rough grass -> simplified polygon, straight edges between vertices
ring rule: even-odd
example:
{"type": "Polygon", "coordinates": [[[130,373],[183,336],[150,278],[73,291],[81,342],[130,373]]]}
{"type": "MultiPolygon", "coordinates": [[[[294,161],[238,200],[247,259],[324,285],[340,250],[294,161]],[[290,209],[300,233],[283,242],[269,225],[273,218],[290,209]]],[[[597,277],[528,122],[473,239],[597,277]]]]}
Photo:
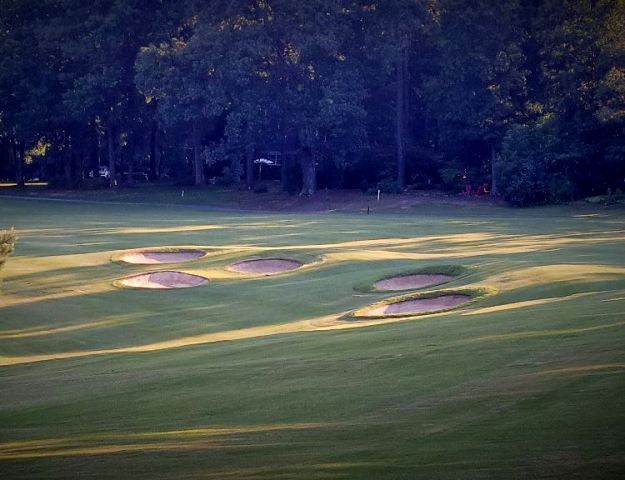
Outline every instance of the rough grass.
{"type": "Polygon", "coordinates": [[[14,250],[14,246],[17,238],[15,231],[12,227],[11,229],[7,230],[0,230],[0,270],[2,268],[8,257],[8,256],[12,254],[14,250]]]}
{"type": "Polygon", "coordinates": [[[414,479],[622,478],[625,465],[625,217],[621,209],[550,207],[522,211],[478,206],[421,206],[381,215],[345,214],[276,215],[202,211],[183,207],[99,205],[0,198],[0,229],[15,224],[21,242],[3,270],[0,298],[0,478],[61,478],[414,479]],[[449,288],[497,288],[498,294],[479,298],[462,309],[390,323],[342,322],[339,316],[389,297],[379,293],[354,294],[357,283],[438,265],[462,265],[468,269],[449,288]],[[111,263],[111,257],[126,249],[178,245],[204,247],[212,253],[183,269],[212,279],[206,287],[157,293],[113,288],[113,280],[146,270],[142,266],[111,263]],[[227,272],[227,264],[264,255],[324,259],[310,267],[274,277],[249,278],[227,272]]]}

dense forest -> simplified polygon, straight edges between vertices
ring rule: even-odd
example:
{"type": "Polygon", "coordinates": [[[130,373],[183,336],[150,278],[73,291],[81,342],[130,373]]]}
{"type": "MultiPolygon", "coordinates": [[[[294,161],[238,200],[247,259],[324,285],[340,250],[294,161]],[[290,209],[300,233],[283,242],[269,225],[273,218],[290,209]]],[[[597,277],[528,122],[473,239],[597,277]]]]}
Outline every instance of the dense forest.
{"type": "Polygon", "coordinates": [[[63,188],[110,188],[150,181],[201,187],[210,183],[256,189],[266,180],[279,181],[283,190],[310,196],[319,188],[359,188],[366,191],[400,192],[409,189],[469,190],[498,195],[517,205],[563,201],[625,187],[625,0],[304,0],[0,0],[0,179],[22,182],[38,179],[63,188]]]}

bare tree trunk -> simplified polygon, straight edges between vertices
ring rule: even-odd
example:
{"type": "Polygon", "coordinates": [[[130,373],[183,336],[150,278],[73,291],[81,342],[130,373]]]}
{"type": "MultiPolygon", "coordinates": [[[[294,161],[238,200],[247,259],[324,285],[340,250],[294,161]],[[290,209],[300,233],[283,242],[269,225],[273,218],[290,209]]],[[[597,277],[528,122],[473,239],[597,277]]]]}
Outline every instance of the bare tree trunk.
{"type": "Polygon", "coordinates": [[[72,137],[70,133],[66,132],[65,139],[64,171],[65,179],[65,188],[71,188],[72,186],[72,137]]]}
{"type": "Polygon", "coordinates": [[[205,186],[205,180],[202,157],[201,152],[202,145],[201,144],[201,127],[200,120],[195,120],[193,123],[193,158],[194,170],[195,186],[205,186]]]}
{"type": "Polygon", "coordinates": [[[108,162],[109,174],[110,186],[113,187],[117,185],[115,180],[116,176],[115,159],[115,151],[113,126],[109,123],[107,127],[107,144],[108,162]]]}
{"type": "Polygon", "coordinates": [[[396,66],[396,147],[397,169],[397,183],[399,188],[402,189],[405,187],[405,164],[404,141],[404,112],[405,108],[404,85],[404,50],[402,49],[397,53],[396,66]]]}
{"type": "Polygon", "coordinates": [[[135,183],[135,178],[134,174],[135,168],[135,158],[137,139],[136,133],[132,132],[130,135],[129,141],[127,149],[127,168],[128,174],[127,183],[129,187],[134,187],[135,183]]]}
{"type": "Polygon", "coordinates": [[[155,179],[160,179],[161,173],[162,146],[161,143],[161,135],[160,130],[157,125],[155,132],[155,142],[154,157],[155,175],[155,179]]]}
{"type": "Polygon", "coordinates": [[[237,154],[232,156],[230,168],[231,168],[231,173],[233,182],[236,187],[239,187],[241,182],[241,178],[243,171],[241,156],[237,154]]]}
{"type": "Polygon", "coordinates": [[[316,172],[315,163],[310,147],[303,147],[300,160],[301,166],[303,183],[300,195],[313,195],[316,191],[316,172]]]}
{"type": "Polygon", "coordinates": [[[491,147],[491,196],[495,197],[499,195],[498,191],[497,180],[497,175],[498,173],[496,169],[496,165],[498,158],[495,147],[491,147]]]}
{"type": "Polygon", "coordinates": [[[288,165],[287,165],[286,142],[286,133],[283,124],[281,132],[280,157],[281,165],[281,187],[283,191],[287,191],[287,169],[288,165]]]}
{"type": "Polygon", "coordinates": [[[149,169],[149,174],[150,180],[154,181],[158,179],[160,175],[159,168],[160,158],[158,141],[159,139],[158,125],[155,121],[150,131],[150,136],[148,146],[149,152],[148,150],[149,162],[150,166],[149,169]]]}
{"type": "Polygon", "coordinates": [[[72,162],[74,170],[73,179],[84,179],[86,176],[86,171],[88,160],[87,151],[88,145],[83,145],[81,148],[72,150],[72,162]]]}
{"type": "Polygon", "coordinates": [[[99,135],[97,129],[95,125],[95,121],[92,121],[89,125],[89,133],[90,131],[89,139],[90,141],[89,146],[88,165],[87,170],[93,172],[94,176],[97,176],[98,172],[99,160],[99,135]]]}
{"type": "Polygon", "coordinates": [[[24,146],[23,142],[19,141],[17,143],[12,145],[12,151],[14,156],[15,166],[15,177],[17,186],[24,186],[23,166],[24,162],[24,146]]]}
{"type": "Polygon", "coordinates": [[[254,149],[252,144],[248,141],[246,144],[245,152],[246,160],[246,185],[248,189],[252,189],[254,184],[254,162],[253,164],[254,156],[254,149]]]}

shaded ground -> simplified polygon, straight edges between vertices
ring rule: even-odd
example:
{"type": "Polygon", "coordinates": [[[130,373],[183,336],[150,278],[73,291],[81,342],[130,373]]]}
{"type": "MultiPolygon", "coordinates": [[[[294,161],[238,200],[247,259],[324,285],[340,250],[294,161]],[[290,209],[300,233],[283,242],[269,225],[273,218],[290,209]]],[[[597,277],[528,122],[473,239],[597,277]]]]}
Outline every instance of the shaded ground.
{"type": "Polygon", "coordinates": [[[376,196],[367,195],[357,190],[322,190],[312,197],[304,197],[280,192],[275,189],[266,193],[256,193],[243,189],[241,190],[210,186],[201,188],[156,186],[146,185],[133,188],[120,188],[113,190],[56,190],[40,186],[21,188],[10,186],[2,187],[0,183],[0,196],[42,197],[59,200],[82,200],[86,201],[181,205],[213,207],[226,210],[275,211],[304,212],[343,211],[376,211],[392,209],[405,209],[415,205],[429,204],[433,203],[463,205],[482,204],[498,204],[487,196],[472,196],[432,191],[413,192],[400,195],[381,194],[379,202],[376,196]]]}

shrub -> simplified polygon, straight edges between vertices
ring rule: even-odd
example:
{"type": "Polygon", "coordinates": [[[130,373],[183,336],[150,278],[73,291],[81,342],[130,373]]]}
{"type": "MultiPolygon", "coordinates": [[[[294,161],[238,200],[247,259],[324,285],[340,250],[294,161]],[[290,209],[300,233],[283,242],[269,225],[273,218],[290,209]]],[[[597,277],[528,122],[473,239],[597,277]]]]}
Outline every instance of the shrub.
{"type": "Polygon", "coordinates": [[[58,175],[51,177],[48,181],[48,187],[54,189],[72,189],[77,187],[79,183],[79,180],[74,178],[68,183],[67,178],[63,175],[58,175]]]}
{"type": "Polygon", "coordinates": [[[398,185],[395,179],[387,178],[382,180],[377,183],[376,187],[370,188],[366,191],[370,195],[377,195],[378,189],[381,193],[390,194],[400,194],[401,190],[398,185]]]}
{"type": "Polygon", "coordinates": [[[229,167],[227,166],[223,168],[221,176],[216,177],[215,184],[221,186],[230,186],[237,183],[237,178],[235,172],[229,167]]]}
{"type": "Polygon", "coordinates": [[[14,245],[17,238],[16,234],[14,229],[0,231],[0,270],[5,263],[7,258],[14,250],[14,245]]]}
{"type": "Polygon", "coordinates": [[[463,173],[460,169],[454,168],[442,168],[439,172],[443,185],[446,190],[461,190],[463,185],[463,173]]]}
{"type": "Polygon", "coordinates": [[[254,185],[253,192],[255,193],[259,193],[259,194],[268,192],[268,188],[266,184],[262,183],[258,183],[254,185]]]}
{"type": "Polygon", "coordinates": [[[80,179],[79,188],[82,190],[95,190],[106,189],[110,188],[110,180],[106,178],[102,177],[95,177],[91,178],[80,179]]]}

